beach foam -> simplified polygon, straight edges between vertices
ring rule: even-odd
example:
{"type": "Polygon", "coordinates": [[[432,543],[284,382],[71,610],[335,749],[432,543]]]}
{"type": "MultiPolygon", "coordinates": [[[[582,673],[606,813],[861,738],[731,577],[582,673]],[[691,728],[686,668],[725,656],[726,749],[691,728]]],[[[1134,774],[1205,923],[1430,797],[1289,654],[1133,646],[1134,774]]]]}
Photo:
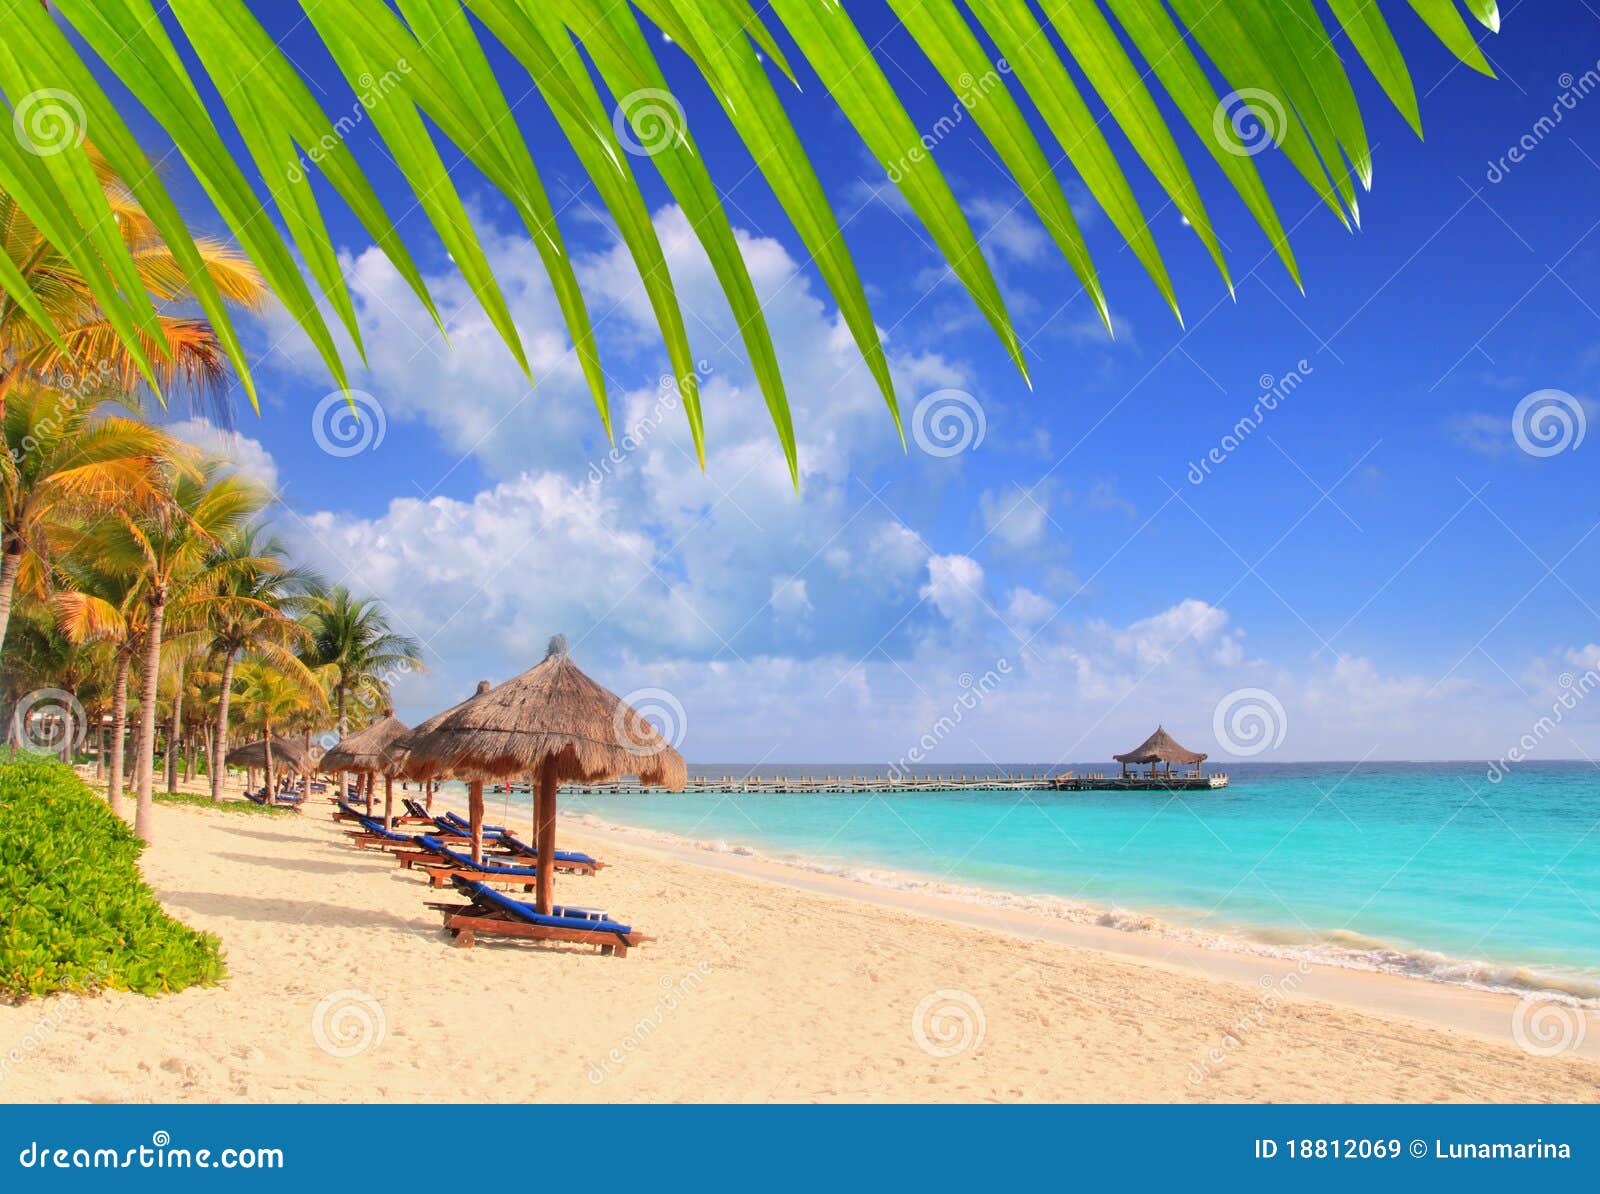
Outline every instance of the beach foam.
{"type": "Polygon", "coordinates": [[[616,823],[586,812],[568,817],[573,823],[672,848],[735,856],[884,889],[936,897],[1044,918],[1166,938],[1189,946],[1415,978],[1499,993],[1534,994],[1585,1008],[1600,1009],[1600,980],[1592,975],[1452,957],[1439,952],[1398,945],[1348,930],[1335,929],[1308,940],[1304,932],[1274,927],[1234,926],[1222,931],[1180,923],[1181,910],[1164,916],[1129,908],[1099,906],[1051,894],[1025,894],[1001,891],[886,868],[768,853],[722,839],[697,839],[660,830],[616,823]]]}

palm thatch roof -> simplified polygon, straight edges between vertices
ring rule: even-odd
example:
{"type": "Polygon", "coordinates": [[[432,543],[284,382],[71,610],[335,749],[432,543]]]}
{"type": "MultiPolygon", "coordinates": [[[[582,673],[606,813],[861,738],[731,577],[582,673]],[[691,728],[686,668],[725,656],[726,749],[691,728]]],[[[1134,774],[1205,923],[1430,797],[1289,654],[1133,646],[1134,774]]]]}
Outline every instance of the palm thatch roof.
{"type": "Polygon", "coordinates": [[[420,755],[412,750],[412,744],[429,734],[454,713],[470,701],[488,692],[492,686],[488,680],[480,680],[472,697],[429,718],[399,737],[390,747],[390,755],[394,765],[393,775],[411,780],[433,780],[445,773],[439,760],[420,755]]]}
{"type": "Polygon", "coordinates": [[[470,780],[488,780],[553,771],[557,782],[599,782],[634,774],[643,782],[681,791],[687,779],[684,759],[641,714],[586,675],[569,659],[564,636],[555,636],[542,663],[424,723],[404,738],[404,774],[415,779],[443,773],[470,780]]]}
{"type": "Polygon", "coordinates": [[[390,714],[358,732],[342,740],[323,755],[318,765],[324,772],[393,773],[396,769],[403,754],[394,745],[409,731],[405,725],[390,714]]]}
{"type": "Polygon", "coordinates": [[[1160,762],[1188,765],[1198,764],[1208,758],[1207,754],[1191,751],[1177,743],[1163,727],[1159,726],[1139,747],[1128,753],[1113,756],[1117,762],[1128,764],[1146,764],[1160,762]]]}
{"type": "MultiPolygon", "coordinates": [[[[303,773],[314,767],[304,748],[291,740],[274,736],[271,746],[273,766],[303,773]]],[[[235,748],[226,755],[225,762],[227,766],[260,769],[264,769],[266,765],[266,740],[262,739],[235,748]]]]}

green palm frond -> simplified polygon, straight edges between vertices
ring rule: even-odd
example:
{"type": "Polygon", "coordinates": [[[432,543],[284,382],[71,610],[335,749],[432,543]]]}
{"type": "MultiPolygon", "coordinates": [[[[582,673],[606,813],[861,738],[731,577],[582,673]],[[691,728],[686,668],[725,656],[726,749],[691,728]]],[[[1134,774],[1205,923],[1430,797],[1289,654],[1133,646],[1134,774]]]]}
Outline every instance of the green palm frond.
{"type": "MultiPolygon", "coordinates": [[[[687,215],[729,302],[793,476],[798,477],[794,429],[772,339],[716,185],[646,31],[665,33],[703,76],[816,265],[898,425],[894,386],[865,291],[812,162],[837,147],[805,144],[781,101],[802,59],[883,169],[1026,377],[1024,351],[981,246],[936,160],[936,137],[913,120],[881,58],[837,0],[769,0],[770,28],[741,0],[337,0],[300,0],[305,14],[360,103],[334,121],[243,0],[56,0],[56,13],[170,136],[248,259],[310,338],[341,386],[347,369],[322,311],[330,310],[361,352],[355,313],[310,175],[319,171],[437,321],[440,316],[412,256],[344,138],[350,119],[369,124],[516,361],[529,367],[506,301],[445,161],[459,153],[513,204],[541,257],[607,432],[610,408],[598,345],[551,203],[487,54],[491,38],[522,65],[611,215],[643,279],[703,462],[704,426],[686,323],[634,170],[650,164],[687,215]],[[208,102],[156,9],[168,10],[222,101],[208,102]],[[228,118],[246,149],[241,162],[221,130],[228,118]],[[261,185],[271,196],[270,218],[262,218],[261,185]]],[[[1130,175],[1146,172],[1182,215],[1231,289],[1231,272],[1203,195],[1206,174],[1222,174],[1298,285],[1300,275],[1286,234],[1240,129],[1252,119],[1341,222],[1359,223],[1359,191],[1372,185],[1371,143],[1351,64],[1359,58],[1380,92],[1420,134],[1418,96],[1390,21],[1426,28],[1462,63],[1493,74],[1465,18],[1498,30],[1496,0],[1232,0],[890,0],[890,8],[1010,174],[1108,323],[1099,277],[1053,164],[1059,151],[1176,313],[1178,296],[1130,175]],[[1103,130],[1117,128],[1132,151],[1124,161],[1103,130]],[[1033,131],[1036,116],[1056,143],[1045,147],[1033,131]]],[[[190,236],[151,164],[67,33],[35,0],[0,0],[0,89],[36,143],[0,137],[0,185],[73,269],[147,381],[160,376],[154,311],[127,248],[84,133],[167,246],[233,366],[249,376],[224,304],[231,298],[214,243],[190,236]]],[[[42,308],[0,253],[0,291],[50,339],[42,308]]]]}

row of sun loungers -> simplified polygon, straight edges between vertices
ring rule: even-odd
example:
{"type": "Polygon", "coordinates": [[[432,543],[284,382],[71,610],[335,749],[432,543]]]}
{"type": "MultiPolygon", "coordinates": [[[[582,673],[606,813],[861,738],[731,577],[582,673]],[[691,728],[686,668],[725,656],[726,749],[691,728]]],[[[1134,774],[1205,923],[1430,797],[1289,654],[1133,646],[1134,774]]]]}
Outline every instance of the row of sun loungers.
{"type": "MultiPolygon", "coordinates": [[[[497,889],[501,886],[532,893],[538,877],[537,850],[502,826],[482,826],[484,857],[476,862],[469,853],[470,823],[454,812],[436,816],[415,800],[402,801],[407,813],[386,827],[381,819],[359,805],[338,798],[334,819],[353,824],[346,832],[358,849],[379,849],[392,854],[403,868],[424,872],[434,889],[451,885],[470,901],[466,904],[429,903],[443,914],[444,924],[458,946],[472,947],[479,935],[598,946],[602,954],[624,956],[628,948],[650,939],[599,910],[568,905],[554,907],[550,914],[540,914],[533,905],[497,889]],[[427,826],[417,833],[404,832],[392,826],[427,826]]],[[[592,876],[605,865],[586,853],[557,850],[554,855],[555,871],[592,876]]]]}

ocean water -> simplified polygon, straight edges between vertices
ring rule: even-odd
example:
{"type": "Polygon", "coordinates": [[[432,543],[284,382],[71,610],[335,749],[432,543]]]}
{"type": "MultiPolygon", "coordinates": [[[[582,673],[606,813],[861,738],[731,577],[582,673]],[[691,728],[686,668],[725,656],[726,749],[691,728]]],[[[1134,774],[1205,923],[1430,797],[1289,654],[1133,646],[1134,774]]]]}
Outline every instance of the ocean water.
{"type": "MultiPolygon", "coordinates": [[[[746,850],[799,865],[907,887],[930,885],[980,899],[1141,931],[1166,932],[1219,945],[1492,987],[1549,990],[1600,1003],[1600,770],[1589,764],[1527,764],[1491,784],[1482,764],[1230,765],[1231,788],[1180,793],[923,792],[904,795],[725,795],[567,796],[562,810],[666,834],[715,849],[746,850]]],[[[848,765],[761,769],[759,773],[867,774],[873,768],[848,765]]],[[[695,774],[742,774],[745,769],[725,765],[692,768],[695,774]]],[[[1072,770],[1111,772],[1114,764],[1077,764],[1072,770]]]]}

